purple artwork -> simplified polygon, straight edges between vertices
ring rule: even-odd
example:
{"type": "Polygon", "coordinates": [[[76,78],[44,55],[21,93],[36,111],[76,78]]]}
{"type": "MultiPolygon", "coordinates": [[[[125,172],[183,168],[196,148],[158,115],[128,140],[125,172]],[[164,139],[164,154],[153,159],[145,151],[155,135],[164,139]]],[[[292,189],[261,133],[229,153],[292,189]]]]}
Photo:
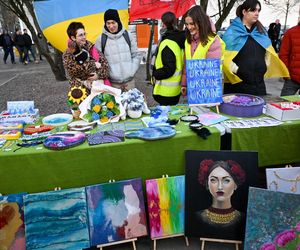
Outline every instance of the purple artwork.
{"type": "Polygon", "coordinates": [[[110,242],[120,241],[147,235],[145,210],[141,179],[132,179],[123,181],[95,185],[86,187],[87,198],[90,230],[90,237],[91,245],[93,246],[110,242]]]}

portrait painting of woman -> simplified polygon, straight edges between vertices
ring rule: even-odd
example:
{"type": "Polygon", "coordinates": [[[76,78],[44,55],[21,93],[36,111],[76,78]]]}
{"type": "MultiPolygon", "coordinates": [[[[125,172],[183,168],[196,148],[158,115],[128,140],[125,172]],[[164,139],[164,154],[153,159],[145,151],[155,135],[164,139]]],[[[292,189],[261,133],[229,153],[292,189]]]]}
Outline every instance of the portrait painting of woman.
{"type": "Polygon", "coordinates": [[[256,186],[257,161],[257,153],[251,152],[211,151],[186,151],[186,199],[185,232],[186,236],[192,236],[218,239],[239,240],[243,240],[245,228],[247,200],[249,183],[256,186]],[[251,164],[247,163],[247,159],[251,161],[251,164]],[[247,157],[244,159],[245,153],[247,157]]]}

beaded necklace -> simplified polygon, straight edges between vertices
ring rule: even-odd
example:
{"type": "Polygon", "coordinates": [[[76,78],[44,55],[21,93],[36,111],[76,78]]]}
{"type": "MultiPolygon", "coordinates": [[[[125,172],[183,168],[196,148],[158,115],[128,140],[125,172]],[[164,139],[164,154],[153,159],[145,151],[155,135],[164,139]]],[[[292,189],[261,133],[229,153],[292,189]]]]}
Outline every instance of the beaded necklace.
{"type": "Polygon", "coordinates": [[[211,207],[207,209],[206,214],[210,221],[214,223],[221,224],[227,224],[231,222],[235,219],[238,214],[238,211],[237,211],[233,208],[232,207],[228,209],[219,209],[211,207]]]}

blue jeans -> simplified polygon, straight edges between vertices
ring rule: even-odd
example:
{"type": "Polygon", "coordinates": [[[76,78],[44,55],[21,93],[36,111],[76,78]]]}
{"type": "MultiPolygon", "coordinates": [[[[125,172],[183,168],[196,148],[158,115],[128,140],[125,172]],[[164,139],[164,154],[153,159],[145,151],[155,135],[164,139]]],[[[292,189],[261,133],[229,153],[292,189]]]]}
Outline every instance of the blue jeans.
{"type": "Polygon", "coordinates": [[[297,82],[291,79],[286,79],[283,86],[281,93],[281,96],[285,96],[292,95],[296,94],[299,89],[300,91],[300,83],[297,82]]]}

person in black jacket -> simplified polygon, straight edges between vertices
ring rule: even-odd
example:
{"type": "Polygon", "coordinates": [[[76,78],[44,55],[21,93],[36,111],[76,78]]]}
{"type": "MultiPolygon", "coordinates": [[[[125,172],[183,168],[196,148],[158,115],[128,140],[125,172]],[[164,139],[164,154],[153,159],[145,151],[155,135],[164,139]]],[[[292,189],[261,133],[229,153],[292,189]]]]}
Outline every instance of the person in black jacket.
{"type": "Polygon", "coordinates": [[[231,23],[231,26],[239,23],[240,27],[239,31],[240,33],[235,39],[228,35],[230,30],[229,27],[223,36],[223,39],[226,44],[226,48],[231,46],[230,41],[240,39],[246,39],[245,43],[233,60],[233,62],[230,66],[231,71],[239,77],[243,81],[234,84],[228,83],[224,84],[224,94],[235,93],[242,93],[262,96],[267,94],[264,80],[264,76],[267,70],[267,64],[269,64],[269,58],[266,57],[266,49],[262,45],[262,40],[266,44],[270,41],[266,31],[258,19],[261,8],[260,2],[256,0],[247,0],[236,9],[237,18],[231,23]]]}
{"type": "Polygon", "coordinates": [[[27,29],[23,29],[23,35],[25,43],[26,51],[27,49],[27,56],[26,61],[30,62],[28,61],[30,61],[29,55],[29,51],[30,52],[36,64],[38,61],[36,59],[34,51],[32,47],[32,40],[30,36],[27,32],[27,29]]]}
{"type": "Polygon", "coordinates": [[[20,28],[16,28],[16,31],[13,39],[15,47],[16,47],[19,53],[19,61],[25,65],[29,64],[28,63],[27,60],[28,54],[27,49],[25,45],[25,41],[24,37],[20,28]]]}
{"type": "Polygon", "coordinates": [[[177,25],[177,20],[175,14],[171,12],[167,12],[162,15],[162,27],[160,31],[161,35],[161,40],[158,45],[156,53],[156,58],[155,63],[152,74],[152,81],[155,85],[154,84],[153,98],[161,105],[176,105],[179,101],[181,93],[181,88],[180,84],[181,78],[179,80],[175,79],[174,75],[182,74],[183,60],[183,53],[185,38],[185,32],[178,30],[177,25]],[[178,45],[177,49],[174,42],[178,45]],[[178,80],[178,86],[176,85],[178,80]]]}
{"type": "Polygon", "coordinates": [[[11,63],[14,64],[15,64],[15,60],[13,48],[13,41],[7,30],[4,30],[0,37],[0,46],[2,46],[4,51],[4,55],[3,60],[5,64],[8,57],[9,54],[11,58],[11,63]]]}

